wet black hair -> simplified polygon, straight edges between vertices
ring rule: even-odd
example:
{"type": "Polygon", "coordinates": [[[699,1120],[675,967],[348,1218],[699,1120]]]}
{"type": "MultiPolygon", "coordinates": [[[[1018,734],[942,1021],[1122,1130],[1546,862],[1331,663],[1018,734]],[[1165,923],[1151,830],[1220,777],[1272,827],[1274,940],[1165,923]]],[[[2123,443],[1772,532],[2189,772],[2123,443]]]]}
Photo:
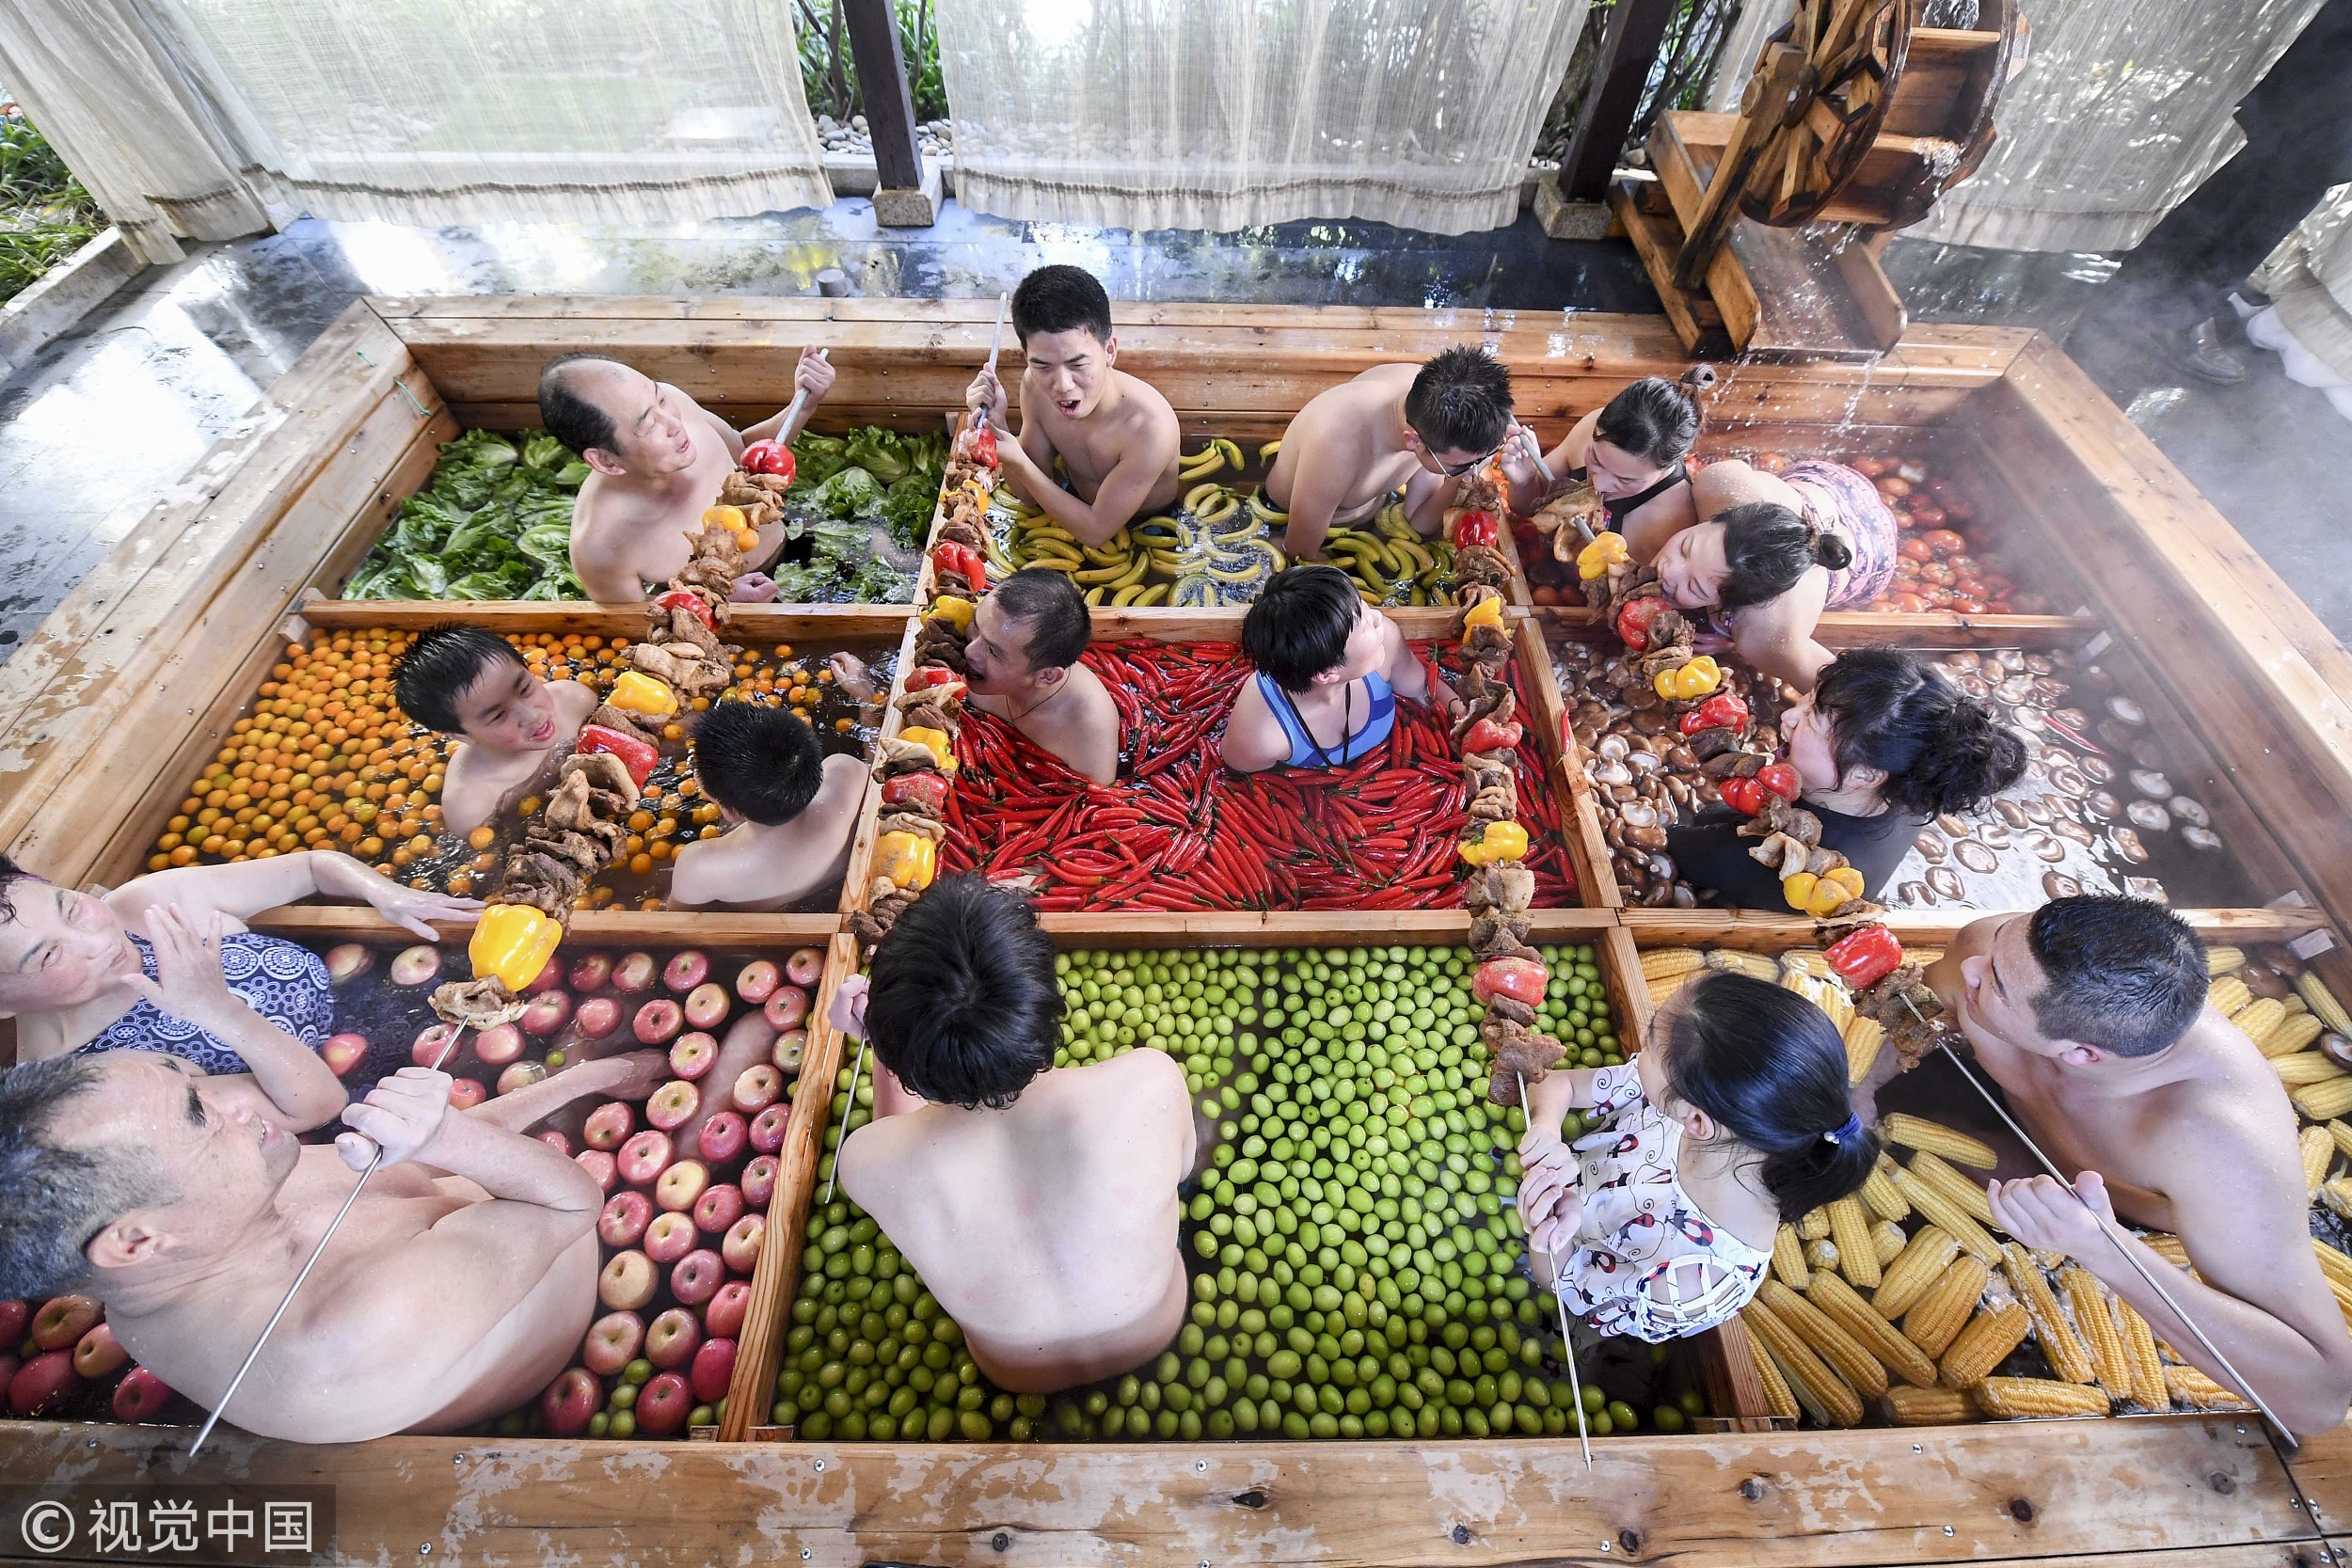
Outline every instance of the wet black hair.
{"type": "Polygon", "coordinates": [[[610,413],[576,389],[577,377],[564,373],[569,368],[587,362],[621,363],[608,355],[586,351],[564,354],[544,366],[536,395],[543,427],[577,454],[584,455],[591,447],[616,451],[617,430],[610,413]]]}
{"type": "Polygon", "coordinates": [[[2041,1033],[2049,1040],[2076,1040],[2126,1058],[2153,1054],[2179,1041],[2201,1014],[2209,987],[2205,948],[2189,925],[2169,909],[2150,901],[2119,895],[2083,895],[2053,899],[2030,916],[2026,945],[2047,982],[2030,1003],[2041,1033]]]}
{"type": "Polygon", "coordinates": [[[12,921],[17,918],[12,900],[16,884],[24,880],[40,880],[38,877],[24,868],[4,853],[0,853],[0,922],[12,921]]]}
{"type": "Polygon", "coordinates": [[[1053,1063],[1065,1007],[1055,974],[1055,947],[1025,896],[992,885],[975,873],[940,879],[902,911],[872,955],[866,1015],[866,1035],[877,1056],[908,1089],[928,1101],[963,1107],[1003,1109],[1053,1063]]]}
{"type": "Polygon", "coordinates": [[[420,632],[397,660],[394,670],[394,695],[397,705],[411,720],[441,734],[461,733],[461,723],[455,705],[459,698],[495,666],[505,664],[528,668],[520,653],[503,636],[481,627],[446,623],[420,632]]]}
{"type": "Polygon", "coordinates": [[[0,1207],[0,1297],[39,1299],[83,1286],[93,1273],[87,1257],[88,1243],[108,1225],[163,1196],[145,1149],[135,1145],[100,1150],[63,1148],[54,1141],[50,1131],[66,1103],[102,1086],[107,1054],[56,1056],[20,1064],[0,1074],[0,1188],[8,1197],[0,1207]]]}
{"type": "Polygon", "coordinates": [[[1070,264],[1051,264],[1030,271],[1016,288],[1010,303],[1011,322],[1018,341],[1025,344],[1033,334],[1086,330],[1106,344],[1113,331],[1108,296],[1101,282],[1086,270],[1070,264]]]}
{"type": "Polygon", "coordinates": [[[1791,509],[1777,502],[1756,501],[1732,507],[1708,519],[1724,525],[1724,551],[1728,569],[1719,599],[1725,610],[1769,602],[1793,588],[1806,570],[1816,563],[1836,571],[1851,565],[1853,557],[1848,545],[1835,534],[1817,532],[1791,509]]]}
{"type": "Polygon", "coordinates": [[[1514,415],[1508,369],[1484,348],[1464,345],[1444,350],[1423,365],[1409,387],[1405,403],[1406,420],[1428,448],[1486,453],[1500,445],[1514,415]]]}
{"type": "Polygon", "coordinates": [[[1623,388],[1601,408],[1592,437],[1635,456],[1662,467],[1678,462],[1689,453],[1701,429],[1704,416],[1693,393],[1712,386],[1716,377],[1711,368],[1700,364],[1674,382],[1656,376],[1643,378],[1623,388]]]}
{"type": "Polygon", "coordinates": [[[1291,565],[1272,578],[1246,613],[1241,633],[1243,651],[1256,668],[1291,692],[1307,690],[1316,676],[1341,663],[1362,599],[1354,580],[1337,567],[1322,564],[1291,565]]]}
{"type": "Polygon", "coordinates": [[[1937,669],[1907,651],[1890,647],[1849,649],[1820,673],[1814,693],[1815,706],[1831,721],[1840,775],[1861,766],[1874,768],[1888,775],[1879,789],[1883,800],[1917,817],[1973,810],[2022,777],[2027,755],[2022,736],[2002,722],[1994,707],[1965,695],[1937,669]]]}
{"type": "Polygon", "coordinates": [[[1034,669],[1066,668],[1076,663],[1090,643],[1090,622],[1085,599],[1068,574],[1042,567],[1028,567],[1016,572],[999,583],[993,593],[1002,615],[1028,626],[1027,657],[1034,669]]]}
{"type": "Polygon", "coordinates": [[[781,709],[741,701],[713,703],[695,721],[692,732],[692,761],[701,792],[709,800],[761,826],[777,826],[793,820],[814,801],[822,784],[824,758],[815,731],[803,718],[781,709]]]}
{"type": "Polygon", "coordinates": [[[1759,1176],[1786,1222],[1858,1190],[1872,1169],[1882,1148],[1876,1133],[1861,1124],[1848,1092],[1849,1061],[1837,1028],[1818,1006],[1784,988],[1740,974],[1715,971],[1686,987],[1674,1001],[1665,1065],[1672,1096],[1709,1116],[1726,1133],[1763,1155],[1759,1176]]]}

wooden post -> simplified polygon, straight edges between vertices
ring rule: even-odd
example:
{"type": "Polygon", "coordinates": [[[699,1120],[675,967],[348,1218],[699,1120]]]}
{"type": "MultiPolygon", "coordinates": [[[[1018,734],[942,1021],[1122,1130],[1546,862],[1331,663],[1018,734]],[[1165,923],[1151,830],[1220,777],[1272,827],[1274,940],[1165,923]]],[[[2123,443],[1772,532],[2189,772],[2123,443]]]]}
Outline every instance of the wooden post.
{"type": "Polygon", "coordinates": [[[916,138],[914,110],[892,4],[887,0],[842,0],[878,174],[875,206],[878,223],[894,227],[928,227],[936,217],[937,184],[927,182],[916,138]],[[907,202],[899,193],[915,193],[929,199],[907,202]]]}
{"type": "Polygon", "coordinates": [[[1639,106],[1643,89],[1653,69],[1674,8],[1673,0],[1615,0],[1580,114],[1576,132],[1563,160],[1560,187],[1568,200],[1603,201],[1639,106]]]}

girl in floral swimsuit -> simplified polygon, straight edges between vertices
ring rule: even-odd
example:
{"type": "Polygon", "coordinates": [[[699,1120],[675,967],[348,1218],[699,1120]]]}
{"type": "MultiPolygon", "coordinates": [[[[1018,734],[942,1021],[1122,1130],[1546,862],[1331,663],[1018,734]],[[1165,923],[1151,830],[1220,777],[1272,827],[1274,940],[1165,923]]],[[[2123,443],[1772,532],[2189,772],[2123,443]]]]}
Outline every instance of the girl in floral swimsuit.
{"type": "Polygon", "coordinates": [[[1836,1027],[1811,1001],[1744,974],[1705,974],[1671,997],[1654,1020],[1648,1045],[1626,1067],[1552,1072],[1529,1088],[1529,1129],[1519,1148],[1524,1172],[1518,1196],[1538,1277],[1602,1334],[1629,1334],[1656,1342],[1695,1334],[1728,1320],[1753,1298],[1765,1275],[1777,1225],[1858,1190],[1876,1161],[1880,1144],[1849,1104],[1846,1054],[1836,1027]],[[1602,1112],[1602,1124],[1566,1144],[1561,1127],[1570,1109],[1602,1112]]]}

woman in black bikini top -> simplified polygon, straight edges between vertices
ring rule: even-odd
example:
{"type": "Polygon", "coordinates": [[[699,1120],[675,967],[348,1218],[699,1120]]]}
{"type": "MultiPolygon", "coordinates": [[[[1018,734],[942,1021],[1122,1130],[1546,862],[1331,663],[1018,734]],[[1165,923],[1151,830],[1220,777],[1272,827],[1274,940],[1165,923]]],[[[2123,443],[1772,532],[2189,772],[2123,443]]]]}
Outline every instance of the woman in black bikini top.
{"type": "MultiPolygon", "coordinates": [[[[1589,483],[1601,498],[1611,529],[1626,535],[1636,560],[1647,559],[1674,531],[1694,520],[1677,506],[1664,509],[1665,515],[1634,522],[1641,509],[1688,484],[1691,477],[1685,462],[1703,422],[1694,393],[1712,384],[1713,372],[1698,365],[1676,383],[1651,376],[1627,386],[1595,414],[1579,422],[1548,460],[1552,470],[1570,482],[1589,483]]],[[[1547,498],[1514,494],[1514,509],[1532,512],[1547,498]]]]}

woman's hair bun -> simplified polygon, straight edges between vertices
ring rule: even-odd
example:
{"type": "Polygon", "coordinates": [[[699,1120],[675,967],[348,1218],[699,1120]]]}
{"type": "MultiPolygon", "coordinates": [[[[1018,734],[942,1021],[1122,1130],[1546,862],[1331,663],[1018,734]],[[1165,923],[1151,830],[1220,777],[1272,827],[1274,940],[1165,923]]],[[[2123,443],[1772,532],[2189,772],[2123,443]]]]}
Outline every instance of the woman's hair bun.
{"type": "Polygon", "coordinates": [[[1851,549],[1844,540],[1834,533],[1820,532],[1816,535],[1813,544],[1814,558],[1817,562],[1832,570],[1842,570],[1851,564],[1853,558],[1851,549]]]}

